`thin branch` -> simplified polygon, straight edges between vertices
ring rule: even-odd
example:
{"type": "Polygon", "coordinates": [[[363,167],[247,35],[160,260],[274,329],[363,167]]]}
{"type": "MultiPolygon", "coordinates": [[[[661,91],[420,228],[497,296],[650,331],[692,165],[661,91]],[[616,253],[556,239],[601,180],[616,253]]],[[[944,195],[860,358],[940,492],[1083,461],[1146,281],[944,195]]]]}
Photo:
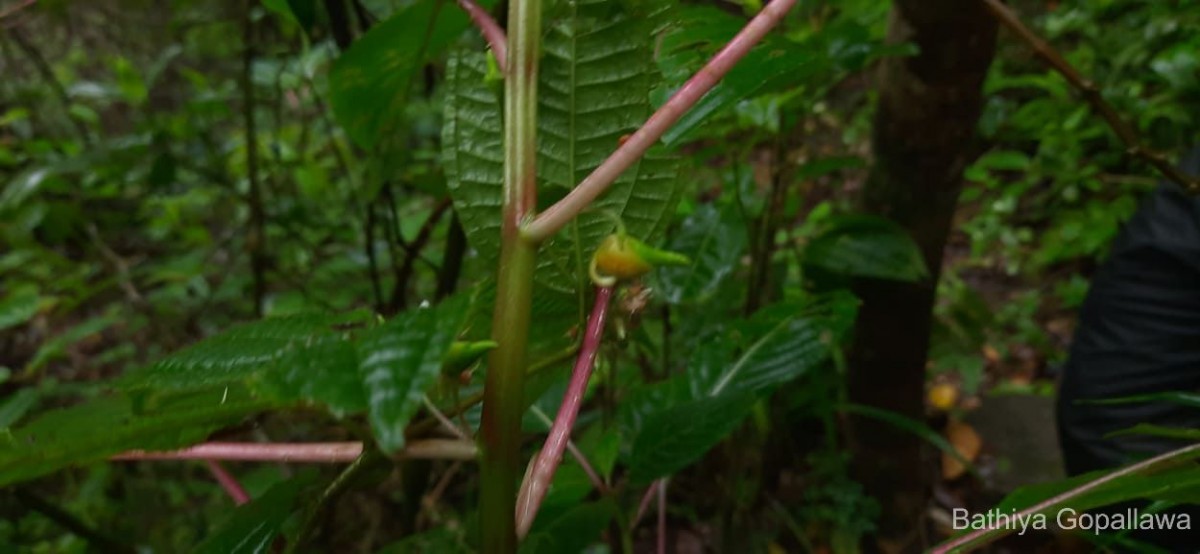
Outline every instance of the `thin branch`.
{"type": "Polygon", "coordinates": [[[592,371],[603,332],[613,287],[598,287],[592,312],[588,319],[583,342],[564,397],[545,443],[535,459],[528,477],[522,485],[517,503],[517,536],[522,537],[527,533],[548,490],[568,442],[592,371]]]}
{"type": "MultiPolygon", "coordinates": [[[[584,471],[592,485],[601,493],[607,492],[607,486],[603,479],[583,453],[573,441],[567,440],[567,450],[581,467],[584,471]]],[[[535,405],[531,407],[531,412],[548,426],[552,426],[553,422],[544,411],[535,405]]]]}
{"type": "Polygon", "coordinates": [[[360,442],[308,443],[262,443],[208,442],[182,449],[169,451],[155,451],[133,450],[111,457],[112,461],[155,460],[212,460],[311,463],[350,463],[362,454],[364,445],[360,442]]]}
{"type": "MultiPolygon", "coordinates": [[[[363,453],[363,442],[303,443],[261,443],[209,442],[178,450],[162,451],[132,450],[110,457],[111,461],[168,460],[216,460],[296,463],[351,463],[363,453]]],[[[395,458],[412,459],[438,459],[471,460],[477,455],[477,448],[472,442],[460,440],[428,439],[409,442],[405,448],[395,454],[395,458]]]]}
{"type": "Polygon", "coordinates": [[[2,11],[0,11],[0,21],[1,21],[36,3],[36,0],[23,0],[8,7],[2,11]]]}
{"type": "Polygon", "coordinates": [[[1022,23],[1017,15],[999,0],[982,0],[985,6],[1002,25],[1014,33],[1024,42],[1031,47],[1038,56],[1054,70],[1065,78],[1069,84],[1078,90],[1085,100],[1104,120],[1126,147],[1129,154],[1140,159],[1153,166],[1168,179],[1180,185],[1192,193],[1200,193],[1200,179],[1189,175],[1173,165],[1160,153],[1150,150],[1143,144],[1134,128],[1125,122],[1113,106],[1107,102],[1094,82],[1083,77],[1057,50],[1022,23]]]}
{"type": "Polygon", "coordinates": [[[644,155],[648,149],[730,71],[784,16],[794,5],[797,0],[772,0],[719,52],[698,72],[690,79],[627,140],[566,196],[557,202],[524,227],[524,235],[535,242],[542,242],[552,236],[588,206],[614,182],[623,172],[644,155]]]}
{"type": "Polygon", "coordinates": [[[422,397],[424,405],[433,417],[449,432],[462,440],[470,440],[468,433],[456,425],[434,405],[427,395],[422,397]]]}
{"type": "Polygon", "coordinates": [[[211,459],[204,460],[208,468],[216,480],[229,495],[238,506],[248,503],[250,500],[250,496],[234,476],[225,469],[218,461],[211,459]]]}
{"type": "Polygon", "coordinates": [[[493,54],[502,73],[507,74],[507,39],[504,31],[489,13],[472,0],[458,0],[458,5],[467,12],[473,22],[479,29],[491,48],[493,54]]]}
{"type": "MultiPolygon", "coordinates": [[[[1138,473],[1165,461],[1169,461],[1200,451],[1200,444],[1195,444],[1153,457],[1117,470],[1080,486],[1059,494],[1014,514],[1011,520],[1016,521],[1020,518],[1043,512],[1051,508],[1088,493],[1122,477],[1138,473]]],[[[1003,527],[979,529],[950,540],[932,549],[930,554],[944,554],[982,539],[984,541],[972,546],[981,546],[1003,535],[1003,527]]]]}
{"type": "Polygon", "coordinates": [[[401,266],[396,269],[396,276],[389,308],[393,312],[403,311],[407,304],[406,293],[414,271],[416,262],[421,257],[421,252],[428,243],[435,228],[451,205],[449,197],[442,199],[436,204],[418,232],[411,242],[404,241],[402,235],[396,238],[405,252],[405,258],[401,266]]]}

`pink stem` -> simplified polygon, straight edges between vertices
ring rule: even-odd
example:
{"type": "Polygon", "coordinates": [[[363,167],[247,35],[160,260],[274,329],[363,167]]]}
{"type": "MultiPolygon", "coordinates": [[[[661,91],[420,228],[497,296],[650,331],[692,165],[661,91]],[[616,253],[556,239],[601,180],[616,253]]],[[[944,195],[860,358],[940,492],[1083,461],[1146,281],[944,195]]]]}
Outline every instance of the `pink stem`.
{"type": "Polygon", "coordinates": [[[595,302],[587,323],[582,345],[566,392],[543,448],[538,454],[528,477],[522,485],[517,503],[517,533],[520,538],[527,533],[545,496],[568,443],[573,426],[578,414],[597,353],[603,331],[613,287],[597,287],[595,302]]]}
{"type": "Polygon", "coordinates": [[[480,29],[481,33],[490,46],[501,72],[507,74],[507,39],[504,31],[486,10],[482,8],[472,0],[458,0],[459,6],[468,13],[474,24],[480,29]]]}
{"type": "Polygon", "coordinates": [[[156,451],[134,450],[113,456],[109,459],[116,461],[139,460],[183,460],[196,459],[315,463],[346,463],[354,461],[362,454],[363,446],[360,442],[314,443],[259,443],[209,442],[182,449],[170,451],[156,451]]]}
{"type": "Polygon", "coordinates": [[[231,474],[216,460],[208,459],[205,462],[213,476],[234,501],[236,505],[240,506],[249,502],[251,498],[235,477],[231,474]]]}
{"type": "MultiPolygon", "coordinates": [[[[1011,521],[1045,511],[1054,506],[1085,494],[1119,478],[1146,470],[1162,462],[1184,457],[1193,452],[1200,451],[1200,444],[1195,444],[1147,459],[1112,472],[1104,476],[1050,498],[1014,514],[1011,521]]],[[[981,546],[1006,534],[1004,525],[993,528],[986,527],[963,535],[939,545],[931,550],[931,554],[945,554],[967,545],[976,547],[981,546]],[[977,541],[982,541],[977,544],[971,544],[977,541]]]]}
{"type": "Polygon", "coordinates": [[[698,72],[690,79],[626,141],[567,195],[538,216],[525,227],[524,234],[533,241],[540,242],[548,239],[588,206],[651,147],[672,126],[727,74],[729,70],[755,46],[783,17],[794,5],[797,0],[772,0],[719,52],[698,72]]]}

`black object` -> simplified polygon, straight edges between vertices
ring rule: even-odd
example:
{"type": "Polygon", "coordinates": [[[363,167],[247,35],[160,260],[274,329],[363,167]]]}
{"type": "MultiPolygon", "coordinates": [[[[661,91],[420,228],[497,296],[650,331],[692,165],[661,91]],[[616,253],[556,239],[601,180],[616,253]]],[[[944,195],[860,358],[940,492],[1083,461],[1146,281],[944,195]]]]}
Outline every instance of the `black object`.
{"type": "MultiPolygon", "coordinates": [[[[1164,183],[1146,198],[1114,242],[1111,253],[1095,275],[1080,314],[1080,319],[1062,375],[1058,403],[1058,426],[1067,472],[1073,475],[1101,469],[1113,468],[1188,444],[1184,442],[1138,435],[1105,438],[1107,434],[1143,423],[1182,428],[1200,428],[1200,409],[1162,402],[1108,405],[1098,405],[1081,401],[1175,391],[1200,392],[1200,197],[1188,195],[1173,183],[1164,183]]],[[[1196,552],[1200,547],[1200,506],[1183,506],[1191,514],[1192,531],[1160,531],[1135,537],[1179,552],[1196,552]]],[[[1200,147],[1187,155],[1181,166],[1190,175],[1200,175],[1200,147]]]]}

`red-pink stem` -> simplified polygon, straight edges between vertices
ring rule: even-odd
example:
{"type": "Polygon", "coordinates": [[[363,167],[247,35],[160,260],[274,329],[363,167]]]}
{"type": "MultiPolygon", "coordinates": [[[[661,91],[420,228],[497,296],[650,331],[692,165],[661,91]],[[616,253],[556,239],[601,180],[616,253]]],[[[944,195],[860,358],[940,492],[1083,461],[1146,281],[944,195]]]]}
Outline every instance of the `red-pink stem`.
{"type": "Polygon", "coordinates": [[[361,442],[314,443],[262,443],[208,442],[177,450],[167,451],[154,451],[134,450],[113,456],[111,460],[119,461],[142,460],[187,460],[191,459],[275,462],[322,463],[350,463],[362,454],[363,446],[361,442]]]}
{"type": "Polygon", "coordinates": [[[797,0],[772,0],[719,52],[698,72],[692,77],[627,140],[567,195],[538,216],[524,228],[524,235],[535,242],[541,242],[552,236],[588,206],[651,147],[672,126],[727,74],[731,68],[753,48],[783,17],[794,5],[797,0]]]}
{"type": "Polygon", "coordinates": [[[228,472],[217,460],[207,459],[206,464],[216,480],[228,494],[238,506],[248,503],[251,500],[249,495],[233,475],[228,472]]]}
{"type": "MultiPolygon", "coordinates": [[[[178,450],[162,451],[131,450],[109,458],[114,461],[159,460],[218,460],[299,463],[351,463],[363,453],[363,444],[359,442],[309,443],[261,443],[209,442],[178,450]]],[[[470,460],[478,453],[476,446],[471,441],[440,439],[428,439],[408,443],[408,445],[395,456],[405,458],[470,460]]]]}
{"type": "Polygon", "coordinates": [[[517,503],[517,535],[522,538],[529,530],[565,451],[584,396],[589,378],[592,371],[603,332],[613,287],[597,287],[594,307],[588,320],[581,348],[563,400],[543,447],[535,459],[531,472],[521,487],[517,503]]]}
{"type": "Polygon", "coordinates": [[[489,13],[472,0],[458,0],[459,7],[466,11],[473,22],[479,29],[481,33],[491,48],[501,72],[507,74],[507,39],[504,31],[489,13]]]}
{"type": "MultiPolygon", "coordinates": [[[[1195,452],[1200,450],[1200,444],[1194,444],[1147,459],[1112,472],[1094,480],[1052,497],[1014,514],[1011,520],[1018,522],[1020,518],[1043,512],[1055,506],[1079,497],[1119,478],[1147,470],[1163,462],[1167,462],[1179,458],[1184,458],[1195,452]]],[[[946,554],[962,547],[979,547],[1012,531],[1006,526],[997,526],[978,529],[941,544],[931,550],[931,554],[946,554]]]]}

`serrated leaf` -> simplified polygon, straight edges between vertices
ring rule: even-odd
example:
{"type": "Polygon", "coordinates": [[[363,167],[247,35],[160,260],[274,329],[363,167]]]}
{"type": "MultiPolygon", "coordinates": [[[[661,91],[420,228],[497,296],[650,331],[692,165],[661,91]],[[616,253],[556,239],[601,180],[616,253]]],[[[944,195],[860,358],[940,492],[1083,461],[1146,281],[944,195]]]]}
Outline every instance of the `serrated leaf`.
{"type": "Polygon", "coordinates": [[[54,410],[43,414],[12,432],[8,440],[0,439],[0,485],[31,479],[69,466],[101,461],[112,455],[131,449],[162,450],[184,447],[202,440],[212,431],[231,424],[252,413],[271,407],[273,403],[251,397],[242,389],[222,388],[179,394],[159,400],[151,410],[134,409],[137,403],[125,396],[105,398],[74,407],[54,410]]]}
{"type": "Polygon", "coordinates": [[[446,50],[467,26],[469,21],[464,12],[445,2],[416,2],[400,10],[358,39],[334,62],[329,75],[331,104],[334,114],[349,136],[362,148],[371,149],[398,130],[403,121],[407,98],[425,60],[446,50]]]}
{"type": "Polygon", "coordinates": [[[707,204],[698,207],[696,211],[685,219],[668,244],[667,249],[688,255],[692,260],[692,265],[660,268],[657,276],[663,295],[669,303],[702,302],[715,292],[723,280],[735,271],[747,244],[747,237],[745,226],[736,213],[707,204]]]}
{"type": "MultiPolygon", "coordinates": [[[[715,86],[662,137],[666,145],[676,145],[710,117],[753,95],[786,88],[811,80],[815,74],[831,69],[828,57],[820,50],[804,44],[796,44],[773,32],[752,50],[715,86]]],[[[664,51],[668,53],[660,62],[675,68],[665,67],[663,71],[684,76],[692,71],[679,71],[679,67],[695,70],[697,53],[713,49],[726,43],[731,29],[736,32],[737,26],[731,25],[730,15],[711,8],[685,10],[674,30],[669,31],[664,41],[664,51]]]]}
{"type": "Polygon", "coordinates": [[[630,480],[635,483],[644,483],[673,473],[689,465],[722,440],[740,424],[753,405],[756,396],[747,392],[734,392],[689,401],[649,415],[644,422],[634,442],[630,462],[630,480]]]}
{"type": "Polygon", "coordinates": [[[502,111],[497,93],[484,82],[488,71],[484,53],[459,49],[451,54],[446,67],[446,99],[444,104],[443,159],[447,187],[470,244],[481,256],[486,267],[494,266],[499,254],[500,242],[500,222],[504,167],[502,111]]]}
{"type": "MultiPolygon", "coordinates": [[[[541,196],[545,204],[570,191],[618,147],[622,136],[634,132],[653,112],[648,96],[659,80],[652,61],[652,26],[655,14],[638,12],[634,5],[610,0],[584,0],[564,4],[561,15],[550,21],[544,44],[544,55],[539,76],[538,151],[539,182],[544,184],[541,196]]],[[[672,209],[678,177],[676,159],[657,147],[646,154],[570,225],[543,249],[543,283],[562,286],[565,276],[572,289],[585,285],[585,270],[588,259],[603,237],[613,232],[614,225],[604,212],[619,215],[631,235],[648,241],[672,209]],[[548,268],[560,270],[546,275],[548,268]]]]}
{"type": "Polygon", "coordinates": [[[369,421],[381,449],[390,455],[405,445],[404,428],[421,403],[422,397],[439,375],[444,355],[461,325],[466,307],[463,296],[447,301],[434,308],[422,309],[402,313],[364,337],[359,347],[358,370],[367,397],[369,421]]]}
{"type": "Polygon", "coordinates": [[[806,264],[844,275],[906,281],[919,281],[929,275],[923,258],[915,243],[905,230],[889,220],[875,216],[853,215],[834,218],[829,227],[811,241],[804,250],[804,260],[806,264]]]}
{"type": "Polygon", "coordinates": [[[302,400],[324,405],[336,418],[365,411],[367,407],[366,395],[358,374],[358,359],[354,343],[342,336],[330,335],[311,338],[301,345],[285,352],[272,364],[273,368],[263,376],[264,384],[279,398],[285,400],[302,400]]]}
{"type": "Polygon", "coordinates": [[[271,367],[279,358],[290,350],[316,338],[331,335],[330,325],[337,321],[336,315],[301,314],[267,319],[237,326],[227,331],[204,340],[186,349],[171,355],[144,369],[133,373],[124,379],[125,386],[167,389],[185,389],[231,382],[246,379],[271,367]]]}
{"type": "MultiPolygon", "coordinates": [[[[543,206],[562,197],[619,146],[621,137],[636,130],[651,113],[648,94],[658,79],[651,62],[650,25],[653,15],[634,12],[632,6],[610,0],[589,0],[563,5],[548,24],[539,81],[538,146],[539,197],[543,206]]],[[[502,118],[497,92],[485,82],[486,64],[482,54],[462,52],[454,53],[447,69],[448,90],[443,131],[444,154],[448,187],[471,244],[489,265],[498,258],[503,173],[502,118]]],[[[620,215],[630,233],[647,241],[662,231],[678,197],[678,161],[661,149],[654,149],[625,173],[586,212],[542,248],[537,279],[544,286],[573,294],[585,286],[587,256],[615,226],[604,212],[620,215]]]]}
{"type": "Polygon", "coordinates": [[[297,477],[275,484],[260,497],[236,509],[216,531],[193,550],[193,554],[263,554],[269,552],[284,523],[291,515],[305,492],[313,489],[316,472],[307,472],[297,477]]]}

